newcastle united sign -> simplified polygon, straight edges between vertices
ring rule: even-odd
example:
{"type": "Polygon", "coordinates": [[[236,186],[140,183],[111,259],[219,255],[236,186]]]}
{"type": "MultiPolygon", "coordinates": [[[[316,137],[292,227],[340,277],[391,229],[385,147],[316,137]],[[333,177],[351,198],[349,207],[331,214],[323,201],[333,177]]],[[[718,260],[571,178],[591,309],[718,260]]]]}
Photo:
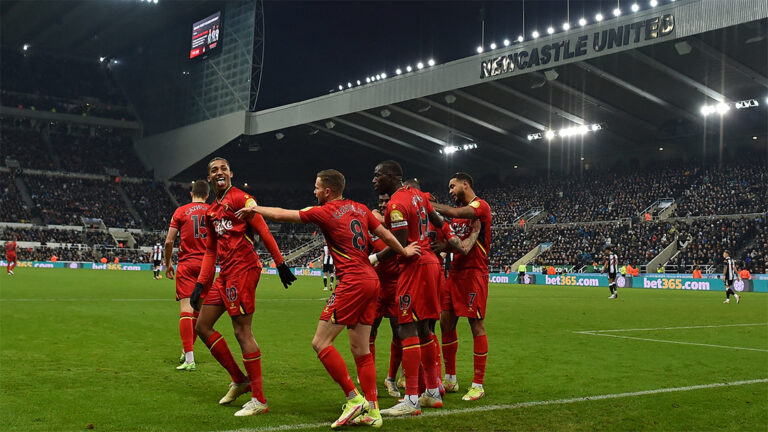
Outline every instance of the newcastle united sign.
{"type": "Polygon", "coordinates": [[[496,76],[539,66],[554,66],[566,60],[586,56],[590,54],[604,53],[622,47],[623,49],[672,35],[675,29],[675,17],[671,13],[634,22],[606,28],[587,34],[577,35],[570,39],[561,40],[556,42],[545,42],[530,48],[521,49],[516,52],[483,61],[481,65],[481,79],[496,76]]]}

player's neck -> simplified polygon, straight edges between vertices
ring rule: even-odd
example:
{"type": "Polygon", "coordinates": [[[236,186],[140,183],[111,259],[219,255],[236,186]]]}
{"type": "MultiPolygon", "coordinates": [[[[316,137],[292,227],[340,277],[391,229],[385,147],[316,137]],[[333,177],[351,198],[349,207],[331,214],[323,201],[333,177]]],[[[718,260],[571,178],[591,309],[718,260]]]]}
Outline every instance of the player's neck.
{"type": "Polygon", "coordinates": [[[205,199],[201,198],[193,198],[191,202],[194,203],[204,203],[205,201],[205,199]]]}
{"type": "Polygon", "coordinates": [[[467,199],[465,199],[464,205],[468,205],[472,202],[477,198],[477,195],[473,192],[472,191],[471,198],[467,199]]]}

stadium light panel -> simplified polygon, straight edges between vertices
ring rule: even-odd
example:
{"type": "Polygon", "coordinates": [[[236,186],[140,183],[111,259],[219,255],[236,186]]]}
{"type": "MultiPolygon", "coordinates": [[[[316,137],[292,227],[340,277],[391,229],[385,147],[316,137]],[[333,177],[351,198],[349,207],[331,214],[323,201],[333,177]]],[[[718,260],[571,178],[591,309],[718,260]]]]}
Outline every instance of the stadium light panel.
{"type": "Polygon", "coordinates": [[[370,77],[366,77],[366,83],[370,83],[371,82],[370,77]]]}
{"type": "Polygon", "coordinates": [[[663,151],[665,149],[663,147],[659,147],[659,151],[663,151]]]}
{"type": "Polygon", "coordinates": [[[571,26],[569,22],[565,22],[562,26],[562,29],[565,31],[569,30],[571,26]]]}
{"type": "Polygon", "coordinates": [[[511,43],[509,39],[504,39],[503,43],[505,47],[510,45],[510,43],[511,43]]]}
{"type": "Polygon", "coordinates": [[[621,10],[620,8],[616,8],[613,10],[613,14],[615,17],[619,17],[621,14],[621,10]]]}
{"type": "Polygon", "coordinates": [[[347,85],[348,88],[351,88],[352,87],[352,83],[350,82],[348,82],[347,85]]]}
{"type": "Polygon", "coordinates": [[[153,0],[153,3],[156,4],[158,3],[158,0],[153,0]]]}
{"type": "Polygon", "coordinates": [[[25,44],[27,43],[23,44],[23,48],[22,46],[23,51],[28,51],[30,47],[30,44],[25,44]]]}
{"type": "Polygon", "coordinates": [[[636,3],[635,3],[631,5],[631,8],[632,12],[638,12],[639,8],[639,5],[636,3]]]}
{"type": "Polygon", "coordinates": [[[417,65],[417,69],[423,69],[424,65],[422,62],[418,62],[417,65]]]}
{"type": "Polygon", "coordinates": [[[377,74],[376,76],[376,80],[380,80],[381,78],[381,74],[377,74]]]}
{"type": "Polygon", "coordinates": [[[497,47],[496,43],[491,43],[490,45],[490,49],[493,50],[495,50],[497,47]]]}
{"type": "Polygon", "coordinates": [[[702,115],[706,117],[714,112],[714,108],[710,106],[706,105],[705,105],[701,107],[700,111],[702,115]]]}
{"type": "Polygon", "coordinates": [[[547,33],[551,35],[552,34],[555,32],[555,29],[551,26],[547,28],[547,33]]]}
{"type": "Polygon", "coordinates": [[[388,78],[387,77],[386,73],[382,72],[381,74],[381,78],[384,79],[388,78]]]}
{"type": "Polygon", "coordinates": [[[656,0],[651,0],[650,2],[650,6],[652,7],[656,7],[658,5],[658,1],[656,0]]]}
{"type": "Polygon", "coordinates": [[[343,85],[340,84],[338,87],[339,90],[343,90],[343,85]]]}
{"type": "Polygon", "coordinates": [[[412,70],[412,68],[410,65],[406,67],[406,71],[409,72],[413,71],[412,70]]]}
{"type": "Polygon", "coordinates": [[[532,37],[535,39],[539,37],[539,35],[540,35],[538,31],[533,31],[532,33],[532,37]]]}
{"type": "Polygon", "coordinates": [[[517,39],[518,42],[521,43],[524,41],[524,37],[523,35],[519,35],[517,39]]]}
{"type": "Polygon", "coordinates": [[[516,165],[514,165],[513,168],[516,169],[519,167],[516,165]]]}
{"type": "Polygon", "coordinates": [[[361,81],[359,80],[357,80],[356,83],[358,86],[361,85],[361,81]]]}
{"type": "Polygon", "coordinates": [[[99,62],[102,63],[105,61],[106,57],[102,56],[99,57],[99,62]]]}
{"type": "Polygon", "coordinates": [[[435,63],[434,59],[430,59],[428,62],[429,67],[430,66],[434,66],[435,64],[435,63]]]}
{"type": "Polygon", "coordinates": [[[584,18],[580,18],[578,22],[580,26],[584,27],[587,23],[586,19],[584,18]]]}
{"type": "Polygon", "coordinates": [[[596,14],[595,19],[597,22],[601,22],[604,18],[602,14],[601,13],[597,13],[599,14],[596,14]]]}
{"type": "Polygon", "coordinates": [[[753,140],[757,140],[757,136],[753,136],[752,138],[753,140]]]}
{"type": "Polygon", "coordinates": [[[591,129],[593,132],[596,131],[603,129],[602,128],[600,124],[593,124],[591,127],[591,129]]]}
{"type": "Polygon", "coordinates": [[[554,131],[550,130],[548,130],[545,132],[545,136],[548,140],[552,140],[555,136],[556,135],[554,131]]]}
{"type": "Polygon", "coordinates": [[[482,46],[478,46],[476,49],[477,54],[478,53],[482,53],[484,51],[482,46]]]}
{"type": "Polygon", "coordinates": [[[402,74],[402,70],[399,68],[398,67],[395,71],[396,75],[400,75],[402,74]]]}
{"type": "Polygon", "coordinates": [[[583,157],[581,157],[580,160],[583,161],[586,159],[583,157]]]}
{"type": "Polygon", "coordinates": [[[716,105],[716,110],[721,116],[725,114],[730,110],[730,106],[728,104],[724,103],[720,103],[716,105]]]}

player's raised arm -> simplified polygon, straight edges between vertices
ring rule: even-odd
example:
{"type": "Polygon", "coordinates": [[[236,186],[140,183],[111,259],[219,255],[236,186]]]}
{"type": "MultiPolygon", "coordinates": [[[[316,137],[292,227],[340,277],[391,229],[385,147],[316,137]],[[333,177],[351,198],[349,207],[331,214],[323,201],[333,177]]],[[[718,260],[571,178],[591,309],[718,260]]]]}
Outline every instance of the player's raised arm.
{"type": "Polygon", "coordinates": [[[445,222],[442,216],[436,211],[431,202],[427,202],[427,208],[429,220],[436,228],[440,229],[448,244],[456,251],[462,255],[468,255],[474,243],[474,242],[466,244],[455,234],[449,224],[445,222]]]}
{"type": "Polygon", "coordinates": [[[372,232],[389,246],[387,249],[390,249],[394,252],[409,258],[417,255],[421,255],[421,249],[415,241],[404,247],[403,246],[400,240],[382,225],[378,225],[372,232]]]}
{"type": "Polygon", "coordinates": [[[446,217],[452,218],[473,219],[478,218],[473,208],[468,205],[460,207],[452,207],[447,205],[434,202],[431,202],[432,205],[437,212],[442,215],[446,217]]]}
{"type": "MultiPolygon", "coordinates": [[[[286,265],[279,248],[266,223],[263,216],[257,212],[248,221],[249,225],[257,232],[265,246],[273,258],[277,268],[280,279],[286,289],[297,279],[286,265]]],[[[284,212],[291,213],[291,211],[280,209],[284,212]]],[[[250,208],[262,208],[257,206],[253,206],[250,208]]],[[[294,211],[298,217],[298,211],[294,211]]],[[[291,222],[291,220],[285,220],[285,222],[291,222]]]]}
{"type": "Polygon", "coordinates": [[[277,207],[269,207],[254,205],[239,210],[235,213],[238,218],[248,218],[254,215],[260,215],[264,218],[277,222],[284,223],[303,223],[300,217],[298,210],[290,210],[277,207]]]}
{"type": "Polygon", "coordinates": [[[166,269],[166,277],[169,279],[174,279],[174,269],[172,263],[172,256],[174,243],[178,233],[178,229],[173,227],[169,227],[169,228],[164,245],[164,258],[166,269]]]}

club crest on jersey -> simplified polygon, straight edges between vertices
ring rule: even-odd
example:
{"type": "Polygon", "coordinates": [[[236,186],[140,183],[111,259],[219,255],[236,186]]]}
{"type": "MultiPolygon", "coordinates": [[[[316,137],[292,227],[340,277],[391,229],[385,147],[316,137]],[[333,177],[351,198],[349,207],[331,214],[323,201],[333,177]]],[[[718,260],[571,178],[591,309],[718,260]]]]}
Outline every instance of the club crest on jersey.
{"type": "Polygon", "coordinates": [[[468,205],[474,208],[479,208],[480,204],[480,202],[478,201],[473,201],[468,205]]]}
{"type": "Polygon", "coordinates": [[[220,220],[215,220],[213,221],[214,225],[217,235],[221,236],[225,234],[225,232],[232,229],[233,227],[233,222],[227,219],[222,219],[220,220]]]}
{"type": "Polygon", "coordinates": [[[466,224],[454,222],[450,225],[455,234],[462,238],[464,238],[470,234],[471,230],[470,226],[466,224]]]}
{"type": "Polygon", "coordinates": [[[403,214],[398,210],[392,210],[390,213],[390,219],[392,222],[403,221],[404,219],[403,214]]]}

